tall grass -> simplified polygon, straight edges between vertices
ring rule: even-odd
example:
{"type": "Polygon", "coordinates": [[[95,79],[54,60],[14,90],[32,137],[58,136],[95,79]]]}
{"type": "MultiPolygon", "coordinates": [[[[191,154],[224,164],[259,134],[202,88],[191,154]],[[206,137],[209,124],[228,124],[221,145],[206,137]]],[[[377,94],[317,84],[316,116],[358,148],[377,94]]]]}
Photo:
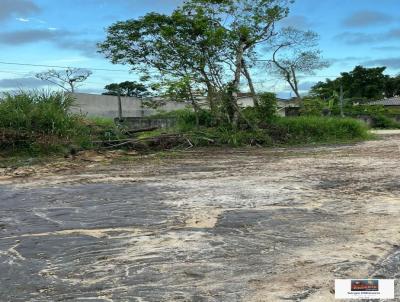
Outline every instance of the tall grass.
{"type": "Polygon", "coordinates": [[[73,102],[72,97],[59,92],[21,92],[17,94],[12,94],[6,93],[0,102],[0,127],[17,131],[30,132],[37,132],[62,136],[68,136],[79,117],[74,115],[68,114],[68,110],[73,102]]]}
{"type": "Polygon", "coordinates": [[[305,116],[293,117],[277,118],[267,128],[268,133],[276,143],[291,144],[329,143],[341,142],[366,139],[369,137],[368,130],[365,124],[355,119],[349,118],[327,117],[305,116]]]}
{"type": "MultiPolygon", "coordinates": [[[[367,139],[369,137],[368,130],[365,124],[355,119],[349,118],[308,116],[294,117],[283,117],[271,116],[263,118],[254,114],[255,108],[245,110],[246,117],[252,120],[253,123],[258,125],[258,130],[244,129],[239,129],[235,130],[228,127],[221,126],[215,127],[210,126],[209,120],[205,118],[201,119],[200,128],[196,128],[194,114],[188,110],[171,112],[163,116],[173,117],[177,119],[177,124],[176,128],[171,130],[180,133],[184,133],[190,137],[194,144],[199,145],[207,145],[213,142],[218,145],[240,146],[247,145],[262,145],[266,146],[279,145],[303,145],[317,143],[336,143],[367,139]]],[[[209,113],[205,111],[204,115],[206,118],[209,113]]]]}
{"type": "Polygon", "coordinates": [[[36,153],[48,153],[56,151],[62,151],[72,146],[80,148],[87,148],[91,146],[91,141],[97,136],[104,133],[104,129],[115,127],[108,121],[91,121],[84,116],[79,114],[72,114],[69,110],[75,100],[71,95],[60,92],[40,91],[22,91],[15,94],[5,94],[0,101],[0,149],[8,151],[36,153]]]}

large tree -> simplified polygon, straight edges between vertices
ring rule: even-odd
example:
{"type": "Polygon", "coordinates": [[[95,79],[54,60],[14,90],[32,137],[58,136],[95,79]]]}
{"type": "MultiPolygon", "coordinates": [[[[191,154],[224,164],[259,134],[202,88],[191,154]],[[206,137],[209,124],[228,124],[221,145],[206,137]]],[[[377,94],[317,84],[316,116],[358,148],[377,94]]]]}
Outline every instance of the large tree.
{"type": "Polygon", "coordinates": [[[317,49],[319,36],[314,32],[300,30],[290,27],[281,30],[279,34],[274,38],[271,44],[272,54],[272,58],[267,65],[271,69],[289,84],[297,99],[301,101],[301,97],[299,89],[299,76],[304,75],[310,75],[314,74],[316,70],[322,69],[328,66],[328,62],[322,59],[320,50],[317,49]]]}
{"type": "MultiPolygon", "coordinates": [[[[241,75],[245,74],[250,87],[252,85],[250,73],[246,64],[246,59],[253,53],[257,45],[267,41],[275,34],[274,27],[276,22],[288,14],[287,4],[291,1],[284,0],[188,0],[182,9],[178,9],[170,15],[151,13],[139,19],[117,22],[108,29],[106,41],[100,44],[100,51],[114,63],[130,64],[134,70],[149,74],[154,79],[164,83],[183,82],[190,85],[192,91],[206,91],[212,112],[223,112],[233,126],[237,126],[240,112],[237,102],[241,75]],[[222,94],[228,95],[227,102],[218,103],[220,99],[225,99],[222,94]]],[[[251,90],[255,93],[253,85],[251,90]]]]}
{"type": "Polygon", "coordinates": [[[275,23],[288,15],[288,4],[293,1],[288,0],[188,0],[185,6],[185,10],[197,14],[200,12],[205,14],[216,23],[225,29],[228,33],[231,55],[233,66],[233,75],[228,90],[230,94],[230,105],[234,109],[231,123],[236,127],[240,113],[237,101],[241,78],[241,75],[244,73],[248,81],[250,89],[254,94],[254,90],[249,72],[246,68],[245,58],[254,52],[256,46],[266,42],[277,33],[275,33],[275,23]]]}
{"type": "Polygon", "coordinates": [[[191,89],[196,91],[207,90],[211,109],[215,109],[215,98],[213,94],[224,86],[223,71],[222,65],[228,54],[227,47],[223,44],[225,40],[225,30],[202,13],[191,15],[179,10],[177,10],[170,15],[150,13],[141,18],[118,22],[108,28],[106,40],[99,45],[101,52],[114,63],[129,64],[133,70],[145,75],[153,81],[165,85],[157,85],[161,94],[170,90],[165,84],[183,81],[191,86],[191,89]]]}
{"type": "Polygon", "coordinates": [[[310,92],[313,95],[318,96],[326,100],[339,92],[341,86],[343,87],[344,97],[350,99],[364,99],[364,101],[381,99],[386,96],[390,96],[395,93],[395,89],[388,87],[389,76],[383,74],[386,68],[387,67],[381,67],[367,68],[360,66],[356,66],[352,71],[340,73],[342,75],[334,80],[327,79],[325,82],[320,82],[313,86],[310,92]]]}
{"type": "Polygon", "coordinates": [[[73,67],[62,70],[56,70],[52,69],[45,72],[39,73],[34,76],[39,79],[47,81],[60,87],[64,90],[68,92],[74,93],[76,88],[89,77],[92,73],[90,70],[78,68],[71,68],[73,67]]]}
{"type": "Polygon", "coordinates": [[[385,96],[388,97],[400,96],[400,75],[399,75],[395,77],[388,77],[386,82],[385,89],[385,96]]]}

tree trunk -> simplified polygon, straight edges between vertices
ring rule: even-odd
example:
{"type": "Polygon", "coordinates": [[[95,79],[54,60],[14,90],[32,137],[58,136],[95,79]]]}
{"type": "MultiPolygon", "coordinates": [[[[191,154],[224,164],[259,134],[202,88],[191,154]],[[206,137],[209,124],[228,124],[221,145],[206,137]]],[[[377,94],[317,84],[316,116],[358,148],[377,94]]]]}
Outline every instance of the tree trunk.
{"type": "Polygon", "coordinates": [[[234,80],[232,83],[232,89],[230,101],[232,102],[232,107],[234,111],[232,119],[232,126],[235,130],[238,127],[239,119],[238,97],[239,88],[241,75],[242,71],[242,63],[244,51],[245,46],[243,42],[241,42],[237,51],[236,57],[235,68],[235,75],[234,80]]]}
{"type": "Polygon", "coordinates": [[[122,113],[122,104],[120,92],[118,92],[118,115],[119,121],[122,121],[123,118],[122,113]]]}
{"type": "Polygon", "coordinates": [[[244,58],[242,61],[243,71],[248,83],[249,88],[253,99],[254,106],[256,109],[259,105],[258,97],[255,90],[251,76],[247,67],[245,63],[244,58]]]}
{"type": "Polygon", "coordinates": [[[293,82],[293,86],[291,83],[291,86],[295,94],[298,101],[301,101],[302,99],[302,98],[299,92],[298,87],[298,83],[295,70],[293,66],[291,66],[291,70],[293,82]]]}
{"type": "Polygon", "coordinates": [[[214,115],[216,113],[216,109],[214,95],[214,89],[212,85],[212,84],[207,81],[206,83],[207,89],[207,100],[211,111],[214,115]]]}
{"type": "Polygon", "coordinates": [[[190,100],[194,110],[195,114],[196,124],[196,128],[198,129],[200,124],[199,123],[199,109],[200,109],[195,99],[190,85],[189,84],[188,89],[190,97],[190,100]]]}

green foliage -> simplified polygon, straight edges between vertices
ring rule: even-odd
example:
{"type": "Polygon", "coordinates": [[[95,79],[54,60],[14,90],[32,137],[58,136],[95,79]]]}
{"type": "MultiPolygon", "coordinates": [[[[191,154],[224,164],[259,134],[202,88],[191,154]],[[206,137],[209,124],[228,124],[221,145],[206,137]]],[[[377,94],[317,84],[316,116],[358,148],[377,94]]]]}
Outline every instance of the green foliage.
{"type": "Polygon", "coordinates": [[[66,114],[73,102],[72,96],[56,93],[44,92],[40,93],[30,92],[22,92],[16,95],[6,94],[0,102],[0,127],[12,129],[16,131],[27,132],[33,132],[37,131],[47,134],[52,134],[60,136],[66,136],[70,135],[71,126],[74,124],[78,116],[66,114]]]}
{"type": "Polygon", "coordinates": [[[400,129],[400,123],[395,121],[389,117],[384,115],[385,114],[376,114],[371,116],[372,118],[373,123],[372,127],[374,128],[383,129],[400,129]]]}
{"type": "Polygon", "coordinates": [[[346,114],[353,116],[360,115],[383,115],[387,113],[387,109],[382,105],[368,105],[360,104],[362,105],[353,106],[349,108],[346,108],[346,114]]]}
{"type": "Polygon", "coordinates": [[[200,131],[193,130],[193,131],[186,133],[189,138],[193,144],[197,146],[214,145],[224,145],[233,147],[237,147],[249,145],[255,145],[272,146],[272,141],[266,131],[262,130],[253,131],[234,130],[222,127],[218,127],[216,128],[207,128],[200,131]]]}
{"type": "MultiPolygon", "coordinates": [[[[148,118],[172,118],[176,119],[176,130],[183,132],[193,130],[196,126],[196,114],[194,111],[187,109],[183,109],[179,110],[157,114],[148,118]]],[[[204,127],[210,127],[213,122],[213,118],[211,112],[207,110],[199,110],[198,113],[199,122],[199,126],[204,127]]]]}
{"type": "Polygon", "coordinates": [[[106,85],[104,88],[107,91],[102,94],[107,95],[112,95],[116,96],[118,95],[132,97],[137,97],[139,98],[147,96],[149,93],[148,89],[144,84],[133,81],[123,81],[125,82],[118,83],[114,83],[106,85]]]}
{"type": "Polygon", "coordinates": [[[322,100],[318,98],[304,98],[302,101],[300,112],[301,115],[312,116],[321,116],[323,112],[323,110],[327,107],[327,103],[322,100]]]}
{"type": "Polygon", "coordinates": [[[359,139],[364,139],[368,138],[368,134],[367,127],[361,122],[355,119],[349,118],[333,118],[310,116],[305,117],[277,118],[274,122],[268,129],[268,133],[272,137],[273,141],[279,144],[299,144],[322,143],[331,143],[349,141],[359,139]]]}
{"type": "Polygon", "coordinates": [[[388,77],[385,85],[385,96],[388,97],[392,97],[400,95],[400,75],[399,75],[395,77],[388,77]]]}
{"type": "Polygon", "coordinates": [[[73,104],[74,100],[71,95],[58,92],[37,92],[39,91],[23,92],[16,94],[6,94],[0,101],[0,132],[2,135],[0,138],[0,149],[7,151],[14,151],[18,152],[23,151],[35,154],[65,151],[73,146],[79,148],[91,147],[92,140],[99,139],[116,138],[119,134],[118,130],[110,120],[102,119],[93,120],[87,119],[83,115],[69,113],[69,109],[73,104]]]}
{"type": "Polygon", "coordinates": [[[235,93],[239,92],[240,79],[243,67],[242,62],[256,55],[255,49],[257,44],[264,43],[274,35],[274,24],[288,15],[288,5],[291,1],[273,0],[229,0],[219,1],[197,0],[188,0],[181,6],[168,15],[151,12],[140,18],[118,22],[108,27],[106,40],[98,45],[101,52],[114,63],[129,64],[132,69],[145,76],[153,76],[149,80],[159,85],[160,95],[168,95],[176,99],[189,100],[197,112],[196,95],[206,95],[211,109],[215,115],[215,119],[224,123],[229,122],[236,128],[240,114],[236,101],[235,93]],[[234,68],[226,62],[234,62],[234,68]],[[219,97],[226,93],[228,97],[219,97]]]}
{"type": "Polygon", "coordinates": [[[372,120],[372,128],[389,129],[400,129],[400,123],[396,122],[391,116],[397,114],[391,110],[387,109],[382,105],[365,105],[361,104],[356,106],[346,107],[346,115],[357,117],[358,116],[370,116],[372,120]]]}
{"type": "Polygon", "coordinates": [[[253,124],[257,125],[261,123],[269,122],[275,118],[276,114],[277,107],[277,103],[276,94],[267,92],[258,95],[258,107],[247,107],[242,110],[244,117],[253,124]]]}
{"type": "MultiPolygon", "coordinates": [[[[278,145],[302,145],[316,143],[335,143],[366,139],[368,138],[368,130],[364,123],[352,118],[343,118],[307,116],[290,118],[284,117],[275,117],[272,119],[268,119],[268,123],[260,123],[260,130],[234,130],[228,126],[212,127],[210,121],[207,117],[211,116],[209,112],[204,111],[201,125],[201,129],[196,129],[194,113],[190,111],[180,111],[182,110],[163,114],[162,117],[173,117],[177,118],[177,125],[176,129],[170,129],[174,133],[178,132],[186,135],[194,145],[198,146],[209,145],[226,145],[230,146],[259,145],[267,146],[278,145]]],[[[254,108],[247,108],[243,111],[247,114],[255,114],[254,108]]],[[[159,136],[159,131],[154,134],[159,136]]]]}
{"type": "Polygon", "coordinates": [[[400,92],[400,77],[393,78],[383,73],[387,67],[365,68],[361,66],[356,66],[352,71],[341,73],[341,76],[334,80],[327,79],[325,82],[320,82],[313,86],[310,91],[311,95],[326,99],[330,98],[339,92],[340,86],[343,85],[344,97],[348,99],[356,98],[356,99],[360,100],[364,99],[364,101],[381,99],[384,96],[391,97],[400,92]]]}
{"type": "Polygon", "coordinates": [[[266,92],[259,95],[259,105],[257,109],[260,118],[265,121],[271,119],[275,116],[277,108],[277,102],[276,95],[277,94],[273,93],[266,92]]]}

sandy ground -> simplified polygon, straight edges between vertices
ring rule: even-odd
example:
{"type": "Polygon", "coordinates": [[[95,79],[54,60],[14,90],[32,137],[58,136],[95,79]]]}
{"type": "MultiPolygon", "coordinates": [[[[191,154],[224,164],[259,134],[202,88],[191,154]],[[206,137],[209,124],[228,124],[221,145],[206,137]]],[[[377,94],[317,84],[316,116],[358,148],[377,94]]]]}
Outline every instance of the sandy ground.
{"type": "MultiPolygon", "coordinates": [[[[0,297],[0,301],[319,301],[334,301],[334,278],[400,278],[400,132],[391,132],[377,140],[352,145],[281,149],[199,150],[163,157],[143,157],[133,160],[117,161],[98,155],[95,160],[69,161],[27,168],[0,170],[0,297]]],[[[400,291],[396,286],[397,296],[400,302],[400,291]]]]}

